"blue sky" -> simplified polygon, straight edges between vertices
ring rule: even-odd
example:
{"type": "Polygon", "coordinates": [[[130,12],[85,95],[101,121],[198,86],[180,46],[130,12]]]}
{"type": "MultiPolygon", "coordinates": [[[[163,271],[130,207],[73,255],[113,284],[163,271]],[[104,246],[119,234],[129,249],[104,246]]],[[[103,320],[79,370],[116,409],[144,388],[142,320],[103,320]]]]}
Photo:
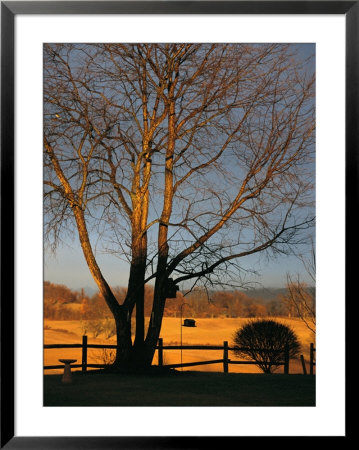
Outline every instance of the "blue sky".
{"type": "MultiPolygon", "coordinates": [[[[88,287],[97,289],[84,259],[80,245],[79,245],[76,239],[72,244],[58,249],[55,256],[45,251],[44,264],[44,280],[60,284],[64,284],[73,289],[79,289],[88,287]]],[[[285,286],[286,282],[287,272],[294,276],[300,274],[303,280],[310,282],[299,258],[292,256],[281,256],[269,261],[265,259],[258,261],[258,257],[247,257],[241,261],[242,265],[249,268],[256,267],[259,273],[258,276],[248,276],[247,279],[264,286],[272,288],[285,286]]],[[[111,286],[126,286],[128,278],[128,266],[117,258],[113,256],[100,256],[98,258],[100,266],[106,279],[111,286]]]]}

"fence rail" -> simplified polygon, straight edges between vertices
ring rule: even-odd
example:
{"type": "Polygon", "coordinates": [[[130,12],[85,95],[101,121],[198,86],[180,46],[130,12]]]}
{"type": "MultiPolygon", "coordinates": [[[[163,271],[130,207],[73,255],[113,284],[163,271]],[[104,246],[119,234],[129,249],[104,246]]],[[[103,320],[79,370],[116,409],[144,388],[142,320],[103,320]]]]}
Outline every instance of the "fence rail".
{"type": "MultiPolygon", "coordinates": [[[[242,350],[273,351],[266,349],[234,348],[228,346],[228,342],[225,340],[222,346],[212,345],[163,345],[163,339],[159,338],[156,348],[158,355],[158,366],[169,368],[179,368],[215,364],[223,364],[223,373],[229,373],[229,365],[233,364],[236,365],[240,364],[245,365],[257,365],[255,361],[242,360],[240,361],[234,361],[229,358],[229,351],[242,350]],[[168,365],[163,364],[163,350],[218,350],[223,351],[223,358],[219,359],[168,365]]],[[[108,364],[96,364],[88,363],[88,348],[99,349],[116,349],[118,345],[110,344],[89,344],[86,336],[82,336],[82,344],[44,344],[44,350],[55,349],[82,348],[82,364],[72,364],[71,368],[81,368],[82,372],[86,372],[88,368],[104,368],[108,364]]],[[[315,351],[314,344],[310,343],[310,350],[309,371],[310,375],[314,375],[315,357],[315,351]]],[[[289,370],[290,358],[288,349],[286,348],[283,362],[278,364],[283,365],[285,374],[289,374],[289,370]]],[[[44,366],[44,370],[62,369],[65,365],[50,365],[44,366]]],[[[301,360],[304,374],[307,374],[303,355],[301,355],[301,360]]]]}

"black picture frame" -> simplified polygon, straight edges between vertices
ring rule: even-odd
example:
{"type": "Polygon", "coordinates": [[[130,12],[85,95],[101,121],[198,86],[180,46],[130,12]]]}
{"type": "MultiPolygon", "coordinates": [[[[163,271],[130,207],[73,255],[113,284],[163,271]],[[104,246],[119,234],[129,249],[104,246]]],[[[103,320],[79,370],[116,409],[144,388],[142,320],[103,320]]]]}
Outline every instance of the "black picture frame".
{"type": "MultiPolygon", "coordinates": [[[[19,14],[232,14],[334,14],[345,15],[346,23],[346,194],[345,202],[346,212],[346,281],[345,285],[347,297],[356,280],[354,264],[350,264],[356,251],[355,222],[350,211],[357,206],[358,198],[359,88],[359,1],[153,1],[1,1],[1,217],[1,401],[1,438],[0,447],[8,449],[133,449],[147,449],[208,448],[219,444],[231,447],[238,444],[238,437],[145,437],[36,437],[16,436],[14,429],[15,420],[14,365],[14,304],[15,298],[14,285],[15,279],[14,262],[14,150],[14,51],[15,16],[19,14]]],[[[347,427],[346,439],[349,431],[347,427]]]]}

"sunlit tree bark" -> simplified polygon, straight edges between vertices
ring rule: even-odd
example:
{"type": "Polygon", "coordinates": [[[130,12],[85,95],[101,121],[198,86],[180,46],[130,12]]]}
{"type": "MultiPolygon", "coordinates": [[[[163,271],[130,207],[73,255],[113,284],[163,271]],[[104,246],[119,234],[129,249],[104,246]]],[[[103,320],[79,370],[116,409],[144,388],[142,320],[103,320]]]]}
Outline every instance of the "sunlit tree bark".
{"type": "Polygon", "coordinates": [[[242,275],[238,261],[253,253],[287,252],[305,241],[306,233],[314,223],[313,211],[314,97],[314,76],[309,62],[301,59],[291,45],[207,44],[52,44],[44,46],[44,179],[45,229],[48,242],[54,248],[65,233],[76,231],[89,269],[116,322],[118,347],[116,366],[137,368],[150,365],[160,333],[169,277],[177,283],[215,282],[215,276],[227,283],[231,269],[242,275]],[[94,249],[95,240],[107,251],[127,260],[130,265],[127,294],[122,304],[118,303],[100,268],[94,249]],[[146,331],[144,317],[144,289],[148,282],[155,282],[151,320],[146,331]],[[131,340],[131,317],[136,310],[135,339],[131,340]]]}

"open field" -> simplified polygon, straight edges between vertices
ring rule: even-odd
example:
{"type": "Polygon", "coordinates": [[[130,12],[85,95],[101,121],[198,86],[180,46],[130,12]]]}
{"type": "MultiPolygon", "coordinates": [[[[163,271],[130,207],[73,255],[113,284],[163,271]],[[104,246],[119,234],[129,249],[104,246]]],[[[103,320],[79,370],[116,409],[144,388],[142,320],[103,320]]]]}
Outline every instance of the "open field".
{"type": "MultiPolygon", "coordinates": [[[[231,318],[218,318],[214,319],[200,318],[196,320],[196,328],[182,327],[182,345],[223,345],[223,341],[228,341],[230,347],[232,344],[232,338],[234,331],[245,323],[249,319],[231,318]]],[[[59,321],[45,320],[44,329],[44,344],[70,344],[81,343],[83,331],[81,321],[59,321]]],[[[315,337],[305,326],[301,320],[278,318],[280,322],[290,326],[296,333],[302,345],[302,353],[307,363],[307,370],[309,370],[309,347],[311,342],[315,343],[315,337]]],[[[164,317],[161,333],[164,345],[179,345],[181,329],[179,318],[170,318],[164,317]]],[[[44,353],[44,365],[54,365],[59,364],[58,359],[63,358],[77,359],[78,363],[81,363],[81,349],[46,349],[44,353]]],[[[220,359],[224,356],[222,351],[215,351],[183,350],[182,355],[183,363],[189,362],[220,359]]],[[[230,365],[228,370],[232,373],[262,373],[255,365],[230,365]]],[[[180,363],[181,359],[180,350],[164,350],[164,364],[173,364],[180,363]]],[[[102,364],[107,356],[103,354],[103,350],[88,349],[88,363],[102,364]]],[[[197,371],[220,372],[224,370],[222,364],[198,366],[197,371]]],[[[93,338],[89,333],[88,343],[111,344],[116,342],[112,339],[105,339],[103,335],[93,338]]],[[[290,360],[290,374],[302,374],[302,367],[299,360],[290,360]]],[[[50,370],[45,372],[49,374],[55,374],[63,371],[50,370]]],[[[237,360],[233,353],[229,351],[229,359],[237,360]]],[[[154,364],[157,364],[157,356],[155,355],[154,364]]],[[[282,372],[284,368],[279,368],[278,373],[282,372]]],[[[197,367],[190,367],[191,372],[197,367]]]]}
{"type": "Polygon", "coordinates": [[[315,376],[293,375],[273,375],[195,372],[186,371],[165,375],[149,376],[109,374],[95,372],[84,374],[78,372],[73,374],[73,384],[61,384],[61,375],[44,376],[44,406],[315,406],[315,376]]]}

